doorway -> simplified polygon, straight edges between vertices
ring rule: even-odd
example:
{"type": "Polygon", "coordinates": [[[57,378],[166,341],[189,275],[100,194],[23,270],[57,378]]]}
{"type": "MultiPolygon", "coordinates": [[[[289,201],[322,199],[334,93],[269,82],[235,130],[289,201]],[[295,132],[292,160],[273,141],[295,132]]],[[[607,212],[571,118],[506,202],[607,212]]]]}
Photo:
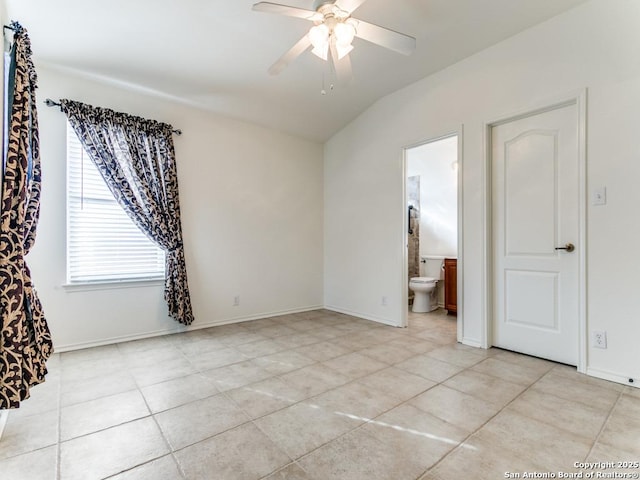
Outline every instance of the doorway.
{"type": "Polygon", "coordinates": [[[490,302],[490,345],[580,367],[584,324],[584,215],[583,206],[584,174],[583,141],[579,98],[489,125],[490,213],[490,302]]]}
{"type": "MultiPolygon", "coordinates": [[[[402,326],[409,326],[411,318],[438,313],[449,314],[449,318],[454,320],[457,313],[458,335],[460,339],[462,286],[460,265],[461,261],[460,249],[462,233],[461,218],[461,192],[460,186],[461,168],[460,147],[461,135],[456,132],[404,148],[403,174],[404,188],[404,248],[403,291],[406,295],[402,326]],[[412,302],[421,294],[410,289],[410,279],[416,277],[438,278],[436,284],[429,292],[426,307],[416,310],[434,309],[432,313],[423,312],[417,313],[412,312],[412,302]],[[447,282],[444,277],[444,262],[449,266],[447,282]]],[[[419,305],[425,305],[423,293],[417,300],[419,305]]]]}

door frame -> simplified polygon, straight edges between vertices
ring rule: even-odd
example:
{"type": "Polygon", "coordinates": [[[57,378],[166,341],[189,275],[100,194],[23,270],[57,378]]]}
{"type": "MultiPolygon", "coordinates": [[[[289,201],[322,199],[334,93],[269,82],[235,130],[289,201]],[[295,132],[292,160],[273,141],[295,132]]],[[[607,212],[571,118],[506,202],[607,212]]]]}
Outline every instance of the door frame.
{"type": "Polygon", "coordinates": [[[464,296],[463,287],[464,265],[463,242],[464,236],[463,219],[463,127],[461,124],[457,130],[453,130],[434,137],[407,145],[402,148],[402,218],[403,229],[402,240],[402,277],[401,281],[403,302],[401,312],[400,327],[408,327],[408,302],[406,296],[408,289],[408,224],[407,211],[408,207],[407,194],[407,176],[408,150],[417,147],[438,141],[457,136],[457,227],[457,313],[456,317],[457,323],[457,341],[462,342],[464,330],[464,304],[463,300],[464,296]]]}
{"type": "Polygon", "coordinates": [[[494,300],[494,284],[493,231],[493,221],[492,148],[492,129],[497,126],[517,120],[569,106],[575,105],[576,109],[579,193],[578,203],[579,207],[579,230],[578,235],[580,248],[577,253],[579,257],[578,268],[578,339],[578,352],[577,371],[585,374],[587,365],[587,322],[586,289],[587,259],[586,212],[587,205],[586,164],[586,126],[587,90],[583,89],[577,92],[539,103],[516,112],[501,116],[484,123],[484,137],[485,143],[484,162],[485,188],[484,225],[484,256],[485,276],[482,297],[485,303],[482,325],[482,346],[489,349],[493,344],[494,300]]]}

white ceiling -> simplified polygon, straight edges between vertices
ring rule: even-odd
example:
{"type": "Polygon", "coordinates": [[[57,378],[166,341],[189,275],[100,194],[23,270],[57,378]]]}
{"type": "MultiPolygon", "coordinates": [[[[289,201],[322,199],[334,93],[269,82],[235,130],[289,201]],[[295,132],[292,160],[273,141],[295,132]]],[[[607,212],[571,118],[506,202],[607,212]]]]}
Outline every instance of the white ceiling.
{"type": "MultiPolygon", "coordinates": [[[[407,58],[357,38],[351,55],[354,79],[347,85],[338,85],[326,96],[320,94],[324,72],[329,84],[330,73],[325,63],[307,51],[278,76],[270,76],[266,69],[307,32],[311,24],[305,20],[251,11],[253,0],[5,0],[9,19],[18,20],[30,33],[36,64],[53,65],[143,87],[217,113],[267,126],[317,141],[325,141],[378,99],[521,31],[586,1],[578,0],[369,0],[354,12],[354,17],[417,37],[417,50],[407,58]]],[[[314,0],[283,0],[285,4],[310,9],[314,0]]]]}

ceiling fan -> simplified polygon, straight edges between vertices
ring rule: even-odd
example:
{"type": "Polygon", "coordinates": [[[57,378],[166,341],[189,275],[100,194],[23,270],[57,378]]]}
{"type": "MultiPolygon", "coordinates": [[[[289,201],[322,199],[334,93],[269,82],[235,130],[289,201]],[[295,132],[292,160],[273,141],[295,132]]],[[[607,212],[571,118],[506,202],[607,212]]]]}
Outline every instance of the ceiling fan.
{"type": "Polygon", "coordinates": [[[312,46],[312,53],[326,61],[332,62],[339,78],[348,79],[351,75],[351,66],[348,54],[353,49],[352,40],[356,37],[405,55],[409,55],[414,51],[416,44],[416,38],[370,23],[355,18],[350,15],[366,0],[315,0],[311,10],[268,2],[260,2],[253,5],[253,10],[262,12],[271,13],[300,18],[313,22],[314,26],[289,50],[272,65],[268,71],[271,75],[276,75],[283,71],[289,64],[312,46]]]}

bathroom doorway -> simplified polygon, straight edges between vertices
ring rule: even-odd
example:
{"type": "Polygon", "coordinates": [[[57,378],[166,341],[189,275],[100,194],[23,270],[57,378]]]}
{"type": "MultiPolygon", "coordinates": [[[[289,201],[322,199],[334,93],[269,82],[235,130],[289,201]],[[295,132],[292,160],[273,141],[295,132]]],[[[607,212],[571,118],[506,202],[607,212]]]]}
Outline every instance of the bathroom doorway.
{"type": "Polygon", "coordinates": [[[412,321],[433,322],[442,316],[443,321],[450,325],[457,322],[457,331],[460,338],[462,284],[461,279],[461,225],[460,218],[461,194],[459,186],[461,176],[460,133],[454,133],[404,148],[404,194],[405,198],[404,225],[405,264],[403,279],[403,290],[406,294],[403,326],[410,326],[412,321]]]}

